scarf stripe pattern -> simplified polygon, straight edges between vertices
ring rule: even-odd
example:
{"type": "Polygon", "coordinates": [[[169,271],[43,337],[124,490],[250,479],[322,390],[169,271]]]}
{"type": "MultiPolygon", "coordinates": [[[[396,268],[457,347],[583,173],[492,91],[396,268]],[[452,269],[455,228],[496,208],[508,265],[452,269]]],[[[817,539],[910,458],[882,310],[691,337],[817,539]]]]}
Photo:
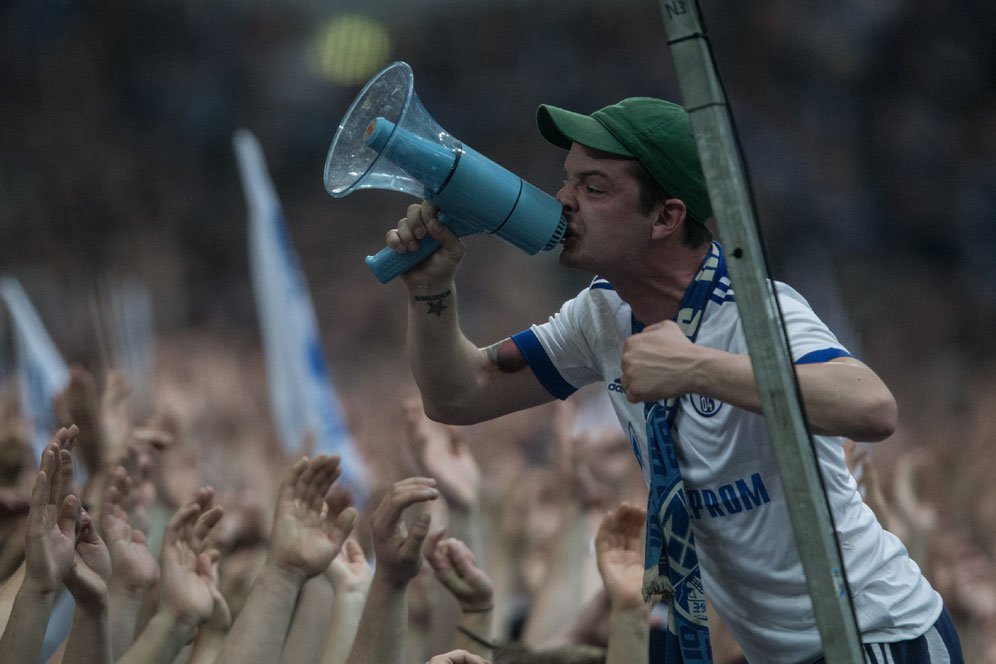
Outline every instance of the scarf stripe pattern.
{"type": "MultiPolygon", "coordinates": [[[[650,466],[652,476],[649,496],[643,594],[645,599],[664,598],[670,601],[669,630],[676,636],[684,664],[713,664],[706,615],[705,598],[673,435],[671,430],[677,410],[679,395],[662,402],[644,403],[650,466]]],[[[727,272],[721,245],[713,242],[710,250],[685,293],[675,320],[690,341],[695,341],[707,304],[719,280],[727,272]]]]}

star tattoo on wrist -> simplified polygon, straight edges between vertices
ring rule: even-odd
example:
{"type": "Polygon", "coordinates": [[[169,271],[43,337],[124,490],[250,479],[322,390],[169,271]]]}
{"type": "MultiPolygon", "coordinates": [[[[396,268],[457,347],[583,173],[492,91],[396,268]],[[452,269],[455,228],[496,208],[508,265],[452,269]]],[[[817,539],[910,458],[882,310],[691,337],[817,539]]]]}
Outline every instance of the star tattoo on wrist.
{"type": "Polygon", "coordinates": [[[449,289],[444,292],[426,296],[414,296],[415,302],[422,302],[426,303],[428,307],[425,315],[435,314],[441,317],[443,310],[448,308],[445,303],[447,298],[452,294],[449,289]]]}

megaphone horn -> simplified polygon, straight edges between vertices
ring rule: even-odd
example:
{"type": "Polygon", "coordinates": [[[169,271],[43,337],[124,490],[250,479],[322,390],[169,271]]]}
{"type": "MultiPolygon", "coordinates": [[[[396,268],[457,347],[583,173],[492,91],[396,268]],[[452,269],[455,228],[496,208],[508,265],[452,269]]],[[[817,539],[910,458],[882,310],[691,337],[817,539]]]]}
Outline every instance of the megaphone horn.
{"type": "MultiPolygon", "coordinates": [[[[334,138],[325,163],[324,178],[326,190],[334,197],[342,197],[364,187],[402,191],[431,201],[443,211],[439,219],[458,235],[493,233],[529,254],[551,249],[561,242],[566,226],[560,202],[458,141],[439,126],[426,111],[414,93],[412,70],[406,62],[395,62],[384,69],[366,84],[345,114],[334,138]]],[[[387,247],[366,259],[366,264],[381,282],[385,283],[420,263],[440,247],[435,240],[428,236],[421,240],[419,251],[399,254],[387,247]]]]}

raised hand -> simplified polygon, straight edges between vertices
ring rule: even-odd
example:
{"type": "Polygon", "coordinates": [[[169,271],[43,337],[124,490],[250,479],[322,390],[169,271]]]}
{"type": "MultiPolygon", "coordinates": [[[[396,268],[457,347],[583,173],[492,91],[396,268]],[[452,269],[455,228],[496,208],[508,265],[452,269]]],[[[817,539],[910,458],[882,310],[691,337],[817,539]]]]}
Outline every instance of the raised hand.
{"type": "Polygon", "coordinates": [[[97,532],[96,527],[87,511],[80,510],[80,531],[77,537],[74,564],[70,573],[65,582],[67,588],[73,596],[78,606],[94,608],[106,607],[108,592],[108,586],[111,576],[111,558],[107,547],[97,532]]]}
{"type": "Polygon", "coordinates": [[[149,512],[155,503],[157,495],[153,474],[155,469],[155,460],[159,454],[154,449],[152,443],[129,443],[124,449],[118,462],[124,469],[130,481],[130,488],[123,506],[128,516],[129,522],[137,530],[147,534],[149,523],[149,512]]]}
{"type": "Polygon", "coordinates": [[[168,612],[173,618],[193,628],[210,619],[216,610],[216,591],[213,565],[217,555],[207,547],[207,539],[211,530],[223,516],[223,510],[219,507],[212,507],[213,490],[208,487],[203,487],[197,491],[194,497],[176,512],[166,528],[160,559],[161,578],[159,598],[160,610],[168,612]]]}
{"type": "Polygon", "coordinates": [[[148,548],[145,534],[133,525],[126,510],[132,501],[132,483],[124,467],[118,466],[110,475],[104,490],[99,521],[100,529],[103,533],[110,553],[112,571],[111,586],[133,598],[155,585],[159,578],[159,565],[148,548]]]}
{"type": "Polygon", "coordinates": [[[438,488],[450,509],[468,512],[479,506],[481,486],[481,470],[457,428],[436,423],[426,417],[420,403],[413,399],[402,404],[406,435],[421,471],[436,479],[438,488]]]}
{"type": "Polygon", "coordinates": [[[312,459],[303,458],[293,465],[285,475],[278,494],[267,560],[259,574],[215,661],[219,664],[245,664],[279,661],[299,594],[306,581],[326,569],[344,545],[357,517],[357,510],[350,505],[347,492],[329,490],[340,472],[339,458],[320,455],[312,459]]]}
{"type": "Polygon", "coordinates": [[[404,273],[402,277],[411,292],[426,292],[443,287],[451,282],[465,251],[463,244],[452,231],[438,220],[439,211],[430,201],[424,201],[420,204],[412,204],[407,208],[405,217],[398,221],[396,229],[389,230],[385,239],[386,244],[399,254],[418,250],[420,243],[428,234],[440,243],[441,249],[417,266],[404,273]]]}
{"type": "Polygon", "coordinates": [[[325,573],[333,588],[337,602],[345,594],[367,594],[373,575],[373,570],[366,558],[360,545],[354,539],[347,539],[341,550],[326,569],[325,573]]]}
{"type": "Polygon", "coordinates": [[[72,482],[72,466],[63,468],[63,458],[76,435],[76,431],[73,427],[57,432],[42,453],[41,464],[31,495],[26,529],[24,578],[16,595],[0,641],[0,664],[39,661],[45,629],[54,603],[66,580],[72,575],[76,557],[76,532],[79,521],[80,503],[72,482]]]}
{"type": "Polygon", "coordinates": [[[372,585],[373,569],[365,558],[363,550],[355,540],[349,538],[325,572],[334,592],[331,615],[331,619],[328,623],[325,643],[321,659],[322,664],[343,664],[348,661],[356,636],[362,614],[372,585]]]}
{"type": "Polygon", "coordinates": [[[77,435],[76,427],[59,429],[43,452],[40,469],[31,495],[25,549],[26,572],[24,586],[41,595],[53,596],[62,589],[65,580],[71,575],[76,553],[76,532],[80,509],[80,501],[74,490],[71,463],[65,469],[63,452],[69,457],[68,449],[77,435]]]}
{"type": "Polygon", "coordinates": [[[454,596],[458,601],[462,610],[469,612],[484,612],[493,608],[493,586],[487,574],[477,566],[474,555],[464,542],[455,538],[442,539],[445,531],[440,531],[429,536],[425,546],[425,556],[434,570],[437,578],[454,596]]]}
{"type": "Polygon", "coordinates": [[[382,573],[384,579],[396,587],[404,587],[417,575],[421,567],[421,547],[429,532],[430,514],[423,512],[415,517],[410,530],[402,521],[402,515],[406,509],[418,503],[434,500],[440,496],[434,478],[414,477],[396,482],[387,492],[371,517],[371,526],[378,573],[382,573]]]}
{"type": "Polygon", "coordinates": [[[597,564],[610,599],[613,609],[625,609],[641,607],[644,603],[642,595],[643,575],[643,536],[646,517],[646,510],[624,502],[615,510],[607,514],[603,520],[596,536],[595,543],[597,564]]]}
{"type": "Polygon", "coordinates": [[[357,510],[348,504],[348,497],[340,492],[329,493],[329,489],[340,473],[339,457],[320,455],[313,459],[303,458],[290,469],[279,491],[271,538],[268,561],[304,581],[326,569],[344,544],[356,520],[357,510]]]}

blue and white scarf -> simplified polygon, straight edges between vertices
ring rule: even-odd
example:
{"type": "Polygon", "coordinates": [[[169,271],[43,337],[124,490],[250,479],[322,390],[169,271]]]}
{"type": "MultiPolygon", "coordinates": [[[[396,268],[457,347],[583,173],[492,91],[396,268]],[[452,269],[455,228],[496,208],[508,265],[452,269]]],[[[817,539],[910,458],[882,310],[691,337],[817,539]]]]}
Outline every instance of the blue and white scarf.
{"type": "MultiPolygon", "coordinates": [[[[672,430],[680,394],[665,401],[644,403],[651,476],[648,504],[644,583],[643,592],[645,600],[662,597],[670,601],[669,629],[676,637],[684,664],[712,664],[712,659],[707,622],[705,598],[672,430]]],[[[710,251],[685,293],[675,320],[690,341],[695,341],[709,299],[719,280],[725,273],[725,262],[721,246],[713,241],[710,251]]]]}

